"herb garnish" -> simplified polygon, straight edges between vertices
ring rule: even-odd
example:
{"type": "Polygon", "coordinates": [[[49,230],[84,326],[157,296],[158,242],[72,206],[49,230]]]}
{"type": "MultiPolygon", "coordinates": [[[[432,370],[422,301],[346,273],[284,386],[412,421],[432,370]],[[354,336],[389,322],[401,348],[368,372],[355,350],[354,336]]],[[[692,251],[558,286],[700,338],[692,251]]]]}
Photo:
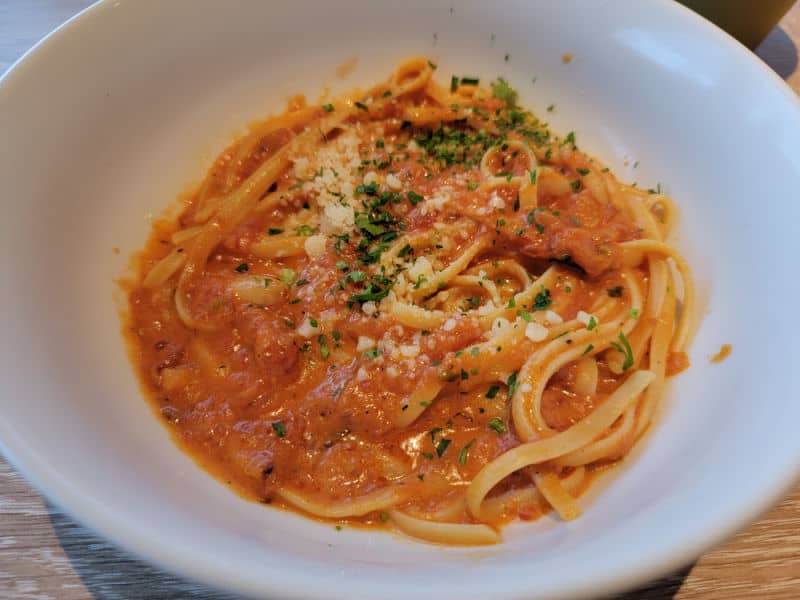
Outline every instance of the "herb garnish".
{"type": "Polygon", "coordinates": [[[551,306],[552,302],[550,290],[541,285],[541,291],[535,296],[533,308],[536,311],[542,311],[546,310],[551,306]]]}
{"type": "Polygon", "coordinates": [[[496,433],[501,434],[505,433],[507,430],[507,426],[500,418],[496,417],[488,422],[488,427],[496,432],[496,433]]]}
{"type": "Polygon", "coordinates": [[[630,344],[624,332],[620,332],[618,339],[619,339],[622,345],[616,342],[611,342],[611,346],[626,356],[622,366],[623,372],[634,365],[634,355],[630,344]]]}
{"type": "Polygon", "coordinates": [[[458,465],[464,466],[467,460],[468,456],[469,450],[476,440],[475,438],[471,439],[461,450],[458,457],[458,465]]]}

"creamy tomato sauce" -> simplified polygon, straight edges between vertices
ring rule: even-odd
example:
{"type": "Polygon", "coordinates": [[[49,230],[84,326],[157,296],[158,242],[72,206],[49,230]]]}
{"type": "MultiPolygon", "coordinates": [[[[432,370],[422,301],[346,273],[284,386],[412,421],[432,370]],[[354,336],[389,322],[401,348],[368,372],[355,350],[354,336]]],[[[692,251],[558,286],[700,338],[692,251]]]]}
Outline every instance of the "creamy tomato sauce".
{"type": "MultiPolygon", "coordinates": [[[[592,365],[575,358],[553,372],[542,394],[540,412],[549,436],[568,429],[602,405],[635,367],[647,362],[647,340],[658,319],[630,308],[635,328],[630,335],[632,368],[622,341],[602,352],[568,334],[605,323],[588,315],[599,306],[631,302],[631,282],[647,293],[650,272],[646,261],[628,265],[620,244],[641,239],[643,230],[634,215],[608,193],[592,192],[588,178],[603,182],[608,169],[575,149],[575,138],[554,139],[543,124],[499,94],[469,95],[470,118],[419,124],[408,118],[408,107],[436,107],[428,89],[394,99],[384,94],[325,136],[324,144],[309,151],[296,148],[290,162],[251,210],[211,250],[201,272],[178,291],[179,271],[157,285],[145,285],[146,275],[166,257],[190,251],[194,238],[180,236],[208,223],[197,217],[212,201],[240,188],[313,120],[335,115],[340,105],[309,106],[296,97],[276,128],[238,140],[219,156],[202,185],[186,200],[179,218],[158,222],[136,265],[137,278],[130,284],[127,332],[146,393],[182,447],[206,469],[248,498],[284,505],[283,488],[326,506],[346,503],[391,487],[398,506],[413,515],[443,515],[445,522],[476,523],[463,501],[466,488],[487,464],[524,442],[516,429],[509,396],[530,393],[530,384],[517,379],[521,365],[565,324],[574,323],[558,341],[566,351],[581,343],[592,365]],[[428,315],[446,314],[441,323],[415,327],[389,309],[402,297],[428,315]],[[422,294],[429,281],[477,246],[484,245],[453,278],[422,294]],[[492,328],[509,324],[527,332],[506,348],[492,347],[492,328]],[[408,404],[432,372],[437,393],[408,404]],[[515,299],[547,272],[548,284],[532,290],[530,302],[515,306],[515,299]],[[195,326],[187,325],[175,305],[179,293],[195,326]],[[531,148],[530,156],[508,147],[512,140],[531,148]],[[422,410],[412,422],[402,425],[408,410],[422,410]],[[500,322],[482,318],[495,310],[504,311],[500,322]],[[535,184],[533,200],[519,200],[535,184]],[[586,388],[584,369],[590,369],[591,388],[586,388]]],[[[545,501],[531,498],[508,504],[479,521],[494,525],[518,517],[531,520],[550,508],[545,501]]],[[[531,486],[531,473],[521,470],[502,480],[490,497],[531,486]]],[[[605,464],[625,454],[639,433],[632,429],[597,464],[605,464]]],[[[383,526],[387,512],[376,510],[339,518],[383,526]]],[[[674,372],[687,366],[684,353],[672,353],[668,368],[674,372]]],[[[554,471],[563,479],[575,471],[566,465],[554,471]]]]}

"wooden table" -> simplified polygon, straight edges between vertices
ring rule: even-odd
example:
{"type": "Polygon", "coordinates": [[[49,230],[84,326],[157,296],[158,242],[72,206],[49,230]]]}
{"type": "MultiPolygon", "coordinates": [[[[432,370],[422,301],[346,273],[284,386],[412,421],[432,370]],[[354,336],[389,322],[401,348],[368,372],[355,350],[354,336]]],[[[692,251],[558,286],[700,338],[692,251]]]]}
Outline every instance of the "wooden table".
{"type": "MultiPolygon", "coordinates": [[[[163,572],[131,557],[79,525],[45,500],[0,457],[0,599],[41,600],[113,599],[144,598],[151,600],[184,599],[227,599],[231,597],[163,572]]],[[[700,558],[696,563],[677,573],[617,599],[733,599],[756,598],[772,600],[800,598],[800,486],[761,520],[722,546],[700,558]]],[[[0,0],[0,73],[43,35],[70,16],[90,4],[90,0],[0,0]]],[[[796,90],[800,91],[797,48],[793,40],[800,40],[800,7],[798,3],[757,50],[757,54],[764,60],[796,90]]]]}

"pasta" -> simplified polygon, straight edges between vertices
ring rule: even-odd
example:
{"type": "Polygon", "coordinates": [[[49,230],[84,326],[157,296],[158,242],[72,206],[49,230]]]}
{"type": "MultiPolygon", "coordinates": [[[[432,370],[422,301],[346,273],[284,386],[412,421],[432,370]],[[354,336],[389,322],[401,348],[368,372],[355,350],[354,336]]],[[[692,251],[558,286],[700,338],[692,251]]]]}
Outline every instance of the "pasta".
{"type": "Polygon", "coordinates": [[[686,347],[692,328],[694,291],[688,264],[666,240],[677,216],[671,200],[660,192],[623,184],[602,164],[578,150],[574,133],[559,138],[531,113],[517,106],[515,91],[501,78],[485,89],[476,78],[452,76],[449,87],[434,82],[435,65],[421,57],[399,65],[384,84],[316,106],[295,97],[284,114],[263,121],[221,154],[178,218],[157,222],[129,287],[129,329],[135,363],[147,392],[180,442],[204,467],[246,496],[329,521],[394,528],[418,539],[451,544],[491,544],[501,540],[500,526],[516,519],[533,519],[552,510],[564,521],[580,516],[579,498],[599,467],[623,458],[648,428],[668,378],[687,367],[686,347]]]}

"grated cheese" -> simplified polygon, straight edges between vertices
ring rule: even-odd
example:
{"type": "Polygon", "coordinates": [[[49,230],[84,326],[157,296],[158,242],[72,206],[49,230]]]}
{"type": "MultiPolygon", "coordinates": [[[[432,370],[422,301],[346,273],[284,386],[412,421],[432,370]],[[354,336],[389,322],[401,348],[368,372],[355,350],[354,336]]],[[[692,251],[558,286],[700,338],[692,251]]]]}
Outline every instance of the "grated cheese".
{"type": "Polygon", "coordinates": [[[563,318],[558,314],[551,310],[547,310],[545,314],[546,320],[551,324],[559,324],[563,323],[563,318]]]}
{"type": "Polygon", "coordinates": [[[366,336],[359,336],[356,348],[356,352],[363,352],[375,347],[376,343],[375,340],[366,336]]]}
{"type": "Polygon", "coordinates": [[[548,329],[535,321],[532,321],[527,324],[525,331],[525,336],[530,340],[536,342],[542,341],[546,339],[548,335],[548,329]]]}
{"type": "Polygon", "coordinates": [[[489,203],[492,208],[499,209],[505,209],[505,203],[503,199],[498,195],[495,190],[490,197],[489,203]]]}
{"type": "Polygon", "coordinates": [[[321,231],[327,234],[336,233],[340,234],[352,230],[355,224],[355,217],[353,207],[339,204],[332,204],[324,207],[320,223],[321,231]]]}
{"type": "Polygon", "coordinates": [[[309,338],[317,334],[318,328],[311,325],[309,318],[307,316],[303,321],[297,329],[297,333],[303,337],[309,338]]]}
{"type": "Polygon", "coordinates": [[[420,349],[418,345],[400,345],[399,349],[402,356],[406,358],[411,358],[415,357],[419,355],[420,349]]]}
{"type": "Polygon", "coordinates": [[[386,178],[386,183],[389,188],[393,191],[398,191],[402,189],[403,185],[401,181],[397,176],[393,174],[389,174],[386,178]]]}
{"type": "Polygon", "coordinates": [[[433,278],[433,267],[429,259],[424,256],[420,256],[415,260],[413,264],[408,270],[408,274],[410,277],[412,282],[416,282],[421,277],[428,279],[433,278]]]}
{"type": "Polygon", "coordinates": [[[326,247],[326,237],[322,235],[314,235],[306,238],[304,245],[306,253],[309,257],[314,258],[320,257],[325,253],[326,247]]]}

